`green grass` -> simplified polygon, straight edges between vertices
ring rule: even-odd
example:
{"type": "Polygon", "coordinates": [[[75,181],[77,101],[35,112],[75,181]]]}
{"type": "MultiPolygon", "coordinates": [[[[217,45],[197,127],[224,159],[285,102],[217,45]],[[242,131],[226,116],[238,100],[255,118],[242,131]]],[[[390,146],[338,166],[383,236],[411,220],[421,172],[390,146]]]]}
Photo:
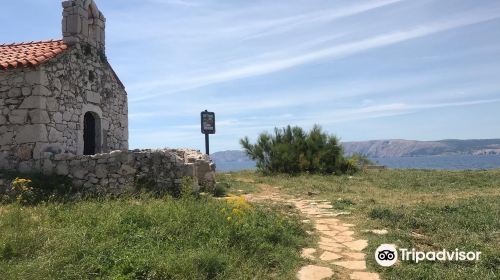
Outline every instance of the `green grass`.
{"type": "Polygon", "coordinates": [[[207,198],[196,199],[186,198],[182,199],[125,198],[112,200],[92,200],[62,204],[50,203],[29,207],[13,204],[0,206],[0,279],[16,279],[291,279],[300,265],[300,248],[306,244],[308,237],[298,219],[257,205],[235,216],[231,210],[232,206],[223,201],[207,198]]]}
{"type": "Polygon", "coordinates": [[[381,272],[383,279],[499,279],[500,272],[500,170],[482,171],[437,171],[415,170],[386,170],[361,173],[351,176],[332,176],[310,175],[291,176],[285,175],[264,176],[254,173],[232,174],[238,180],[253,181],[257,184],[267,184],[275,186],[281,186],[283,191],[299,196],[308,197],[308,192],[319,193],[313,198],[321,198],[331,201],[335,211],[350,211],[352,215],[342,216],[343,220],[355,223],[359,232],[364,229],[389,229],[389,235],[380,236],[369,234],[359,235],[370,240],[369,247],[365,250],[370,270],[381,272]],[[394,243],[401,247],[406,247],[429,251],[444,249],[453,250],[457,248],[467,251],[482,251],[480,262],[426,262],[415,264],[404,262],[390,268],[382,268],[376,264],[372,256],[375,248],[384,243],[394,243]]]}

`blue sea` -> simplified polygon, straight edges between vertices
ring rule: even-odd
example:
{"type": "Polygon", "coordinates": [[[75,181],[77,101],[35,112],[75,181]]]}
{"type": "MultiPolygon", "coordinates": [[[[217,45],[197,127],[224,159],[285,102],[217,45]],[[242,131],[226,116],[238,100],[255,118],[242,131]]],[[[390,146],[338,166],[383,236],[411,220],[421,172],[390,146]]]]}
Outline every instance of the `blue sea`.
{"type": "MultiPolygon", "coordinates": [[[[371,160],[380,165],[384,165],[388,168],[399,169],[426,169],[449,170],[462,170],[473,169],[477,170],[486,169],[500,169],[500,155],[484,155],[480,156],[468,155],[450,155],[448,156],[430,156],[408,157],[398,157],[372,158],[371,160]]],[[[216,162],[217,170],[221,172],[248,170],[255,169],[255,163],[250,161],[243,162],[216,162]]]]}

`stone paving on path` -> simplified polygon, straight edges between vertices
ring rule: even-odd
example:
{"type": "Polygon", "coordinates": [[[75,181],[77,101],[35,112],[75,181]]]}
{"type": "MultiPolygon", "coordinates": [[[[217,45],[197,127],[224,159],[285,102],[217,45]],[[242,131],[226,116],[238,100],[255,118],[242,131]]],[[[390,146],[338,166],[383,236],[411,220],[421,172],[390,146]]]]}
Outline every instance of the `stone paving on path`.
{"type": "Polygon", "coordinates": [[[298,280],[308,280],[337,279],[366,280],[380,280],[378,273],[368,272],[365,259],[366,257],[362,250],[366,248],[368,244],[368,240],[357,239],[353,236],[355,233],[353,229],[354,225],[344,223],[339,219],[335,217],[339,214],[334,211],[330,202],[322,200],[300,199],[288,197],[279,193],[279,189],[271,186],[264,185],[260,185],[262,192],[258,194],[247,195],[247,199],[251,201],[268,200],[285,203],[291,203],[308,219],[302,221],[305,223],[313,223],[320,237],[317,248],[304,248],[302,252],[302,257],[308,259],[314,263],[301,268],[297,274],[298,280]],[[337,275],[333,275],[339,270],[347,272],[337,275]]]}

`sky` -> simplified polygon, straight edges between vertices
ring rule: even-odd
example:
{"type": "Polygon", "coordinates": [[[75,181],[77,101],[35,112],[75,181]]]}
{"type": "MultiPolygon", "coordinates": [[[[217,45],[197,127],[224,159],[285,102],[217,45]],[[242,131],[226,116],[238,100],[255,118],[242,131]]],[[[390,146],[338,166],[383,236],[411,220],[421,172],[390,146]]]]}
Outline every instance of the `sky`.
{"type": "MultiPolygon", "coordinates": [[[[129,128],[130,148],[188,147],[204,150],[204,137],[200,131],[200,112],[206,109],[216,113],[217,134],[211,136],[211,151],[240,149],[239,140],[245,136],[255,139],[259,133],[288,125],[298,125],[307,129],[316,124],[345,141],[359,141],[377,139],[401,139],[424,140],[500,138],[500,1],[496,0],[273,0],[96,0],[98,7],[107,18],[106,49],[109,60],[127,88],[129,103],[129,128]]],[[[47,0],[2,0],[0,19],[0,43],[6,43],[61,38],[61,1],[47,0]]]]}

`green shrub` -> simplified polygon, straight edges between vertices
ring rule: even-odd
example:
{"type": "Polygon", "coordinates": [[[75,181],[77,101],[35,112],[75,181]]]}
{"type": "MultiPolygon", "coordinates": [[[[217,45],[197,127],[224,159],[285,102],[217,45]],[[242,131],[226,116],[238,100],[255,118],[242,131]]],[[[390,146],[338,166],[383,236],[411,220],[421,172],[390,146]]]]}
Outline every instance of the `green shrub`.
{"type": "Polygon", "coordinates": [[[302,128],[288,126],[281,129],[275,128],[274,135],[265,132],[260,134],[256,143],[251,145],[248,136],[240,140],[241,144],[250,158],[256,161],[258,169],[266,173],[287,173],[294,174],[303,172],[314,173],[335,174],[352,173],[357,170],[357,164],[353,161],[347,161],[343,156],[342,148],[337,137],[323,132],[320,126],[316,125],[309,132],[305,132],[302,128]]]}
{"type": "Polygon", "coordinates": [[[213,195],[216,197],[222,197],[226,196],[227,192],[229,188],[229,185],[226,183],[217,183],[214,188],[213,195]]]}

